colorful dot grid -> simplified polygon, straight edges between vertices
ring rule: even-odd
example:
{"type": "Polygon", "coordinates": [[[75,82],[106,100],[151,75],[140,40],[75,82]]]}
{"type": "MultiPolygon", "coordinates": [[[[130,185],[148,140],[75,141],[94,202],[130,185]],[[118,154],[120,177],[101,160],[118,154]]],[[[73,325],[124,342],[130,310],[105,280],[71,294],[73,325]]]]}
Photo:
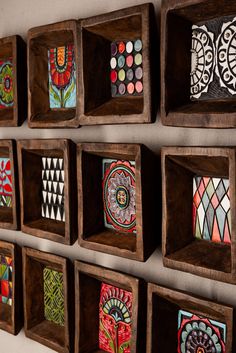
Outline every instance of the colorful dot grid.
{"type": "Polygon", "coordinates": [[[111,91],[112,97],[122,96],[126,95],[142,95],[143,91],[143,79],[142,56],[142,41],[138,39],[134,41],[128,41],[112,42],[111,45],[110,75],[111,85],[111,91]]]}
{"type": "Polygon", "coordinates": [[[0,256],[0,303],[9,304],[7,305],[12,305],[12,258],[7,256],[1,255],[0,256]]]}

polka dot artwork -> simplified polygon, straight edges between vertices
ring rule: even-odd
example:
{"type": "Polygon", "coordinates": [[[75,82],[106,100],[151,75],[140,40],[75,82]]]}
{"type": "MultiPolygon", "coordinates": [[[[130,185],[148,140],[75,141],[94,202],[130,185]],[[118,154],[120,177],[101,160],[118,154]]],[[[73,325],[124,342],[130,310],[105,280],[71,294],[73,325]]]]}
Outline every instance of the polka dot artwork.
{"type": "Polygon", "coordinates": [[[124,96],[131,95],[135,96],[139,96],[143,94],[143,83],[142,52],[142,41],[139,39],[132,41],[128,41],[112,42],[111,45],[110,75],[111,87],[111,91],[112,97],[124,96]]]}

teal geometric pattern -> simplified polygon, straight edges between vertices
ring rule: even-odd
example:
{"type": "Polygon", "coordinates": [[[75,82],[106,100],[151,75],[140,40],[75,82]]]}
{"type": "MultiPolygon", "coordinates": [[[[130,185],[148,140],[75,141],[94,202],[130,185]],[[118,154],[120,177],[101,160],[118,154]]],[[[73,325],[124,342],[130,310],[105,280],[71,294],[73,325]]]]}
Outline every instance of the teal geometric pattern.
{"type": "Polygon", "coordinates": [[[44,315],[46,320],[51,321],[59,325],[64,326],[64,303],[63,280],[63,276],[62,272],[55,271],[50,268],[46,267],[43,272],[44,280],[44,315]]]}

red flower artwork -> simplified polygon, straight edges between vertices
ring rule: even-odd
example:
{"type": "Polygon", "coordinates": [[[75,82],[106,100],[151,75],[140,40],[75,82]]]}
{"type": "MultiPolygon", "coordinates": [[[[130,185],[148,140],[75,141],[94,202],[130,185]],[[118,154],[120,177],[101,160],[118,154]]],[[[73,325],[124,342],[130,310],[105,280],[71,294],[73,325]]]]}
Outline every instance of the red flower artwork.
{"type": "Polygon", "coordinates": [[[12,201],[12,181],[11,168],[10,159],[8,158],[0,158],[0,206],[2,206],[11,207],[12,201]]]}

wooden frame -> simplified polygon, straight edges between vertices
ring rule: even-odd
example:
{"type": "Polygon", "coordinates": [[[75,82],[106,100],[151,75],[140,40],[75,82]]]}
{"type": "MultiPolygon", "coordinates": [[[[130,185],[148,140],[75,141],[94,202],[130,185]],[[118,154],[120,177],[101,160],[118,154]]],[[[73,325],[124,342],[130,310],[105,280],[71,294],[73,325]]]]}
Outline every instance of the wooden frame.
{"type": "Polygon", "coordinates": [[[22,269],[21,248],[16,244],[3,241],[0,241],[0,255],[3,255],[11,257],[13,261],[12,286],[12,305],[4,304],[0,303],[0,310],[1,314],[0,319],[0,328],[14,335],[17,335],[21,329],[23,325],[23,317],[22,280],[22,269]]]}
{"type": "Polygon", "coordinates": [[[145,261],[152,253],[157,248],[159,237],[153,234],[153,228],[158,233],[161,211],[157,204],[159,187],[161,183],[157,168],[158,164],[157,160],[153,153],[143,145],[135,144],[97,143],[82,143],[77,145],[77,170],[79,206],[78,213],[79,241],[79,245],[86,248],[141,261],[145,261]],[[123,160],[131,160],[135,161],[135,171],[136,227],[136,235],[133,233],[124,233],[110,229],[104,228],[104,213],[102,183],[102,158],[111,158],[123,160]],[[155,182],[152,181],[155,174],[155,182]]]}
{"type": "Polygon", "coordinates": [[[76,188],[75,151],[75,145],[71,140],[61,139],[48,139],[42,140],[21,140],[17,141],[20,186],[21,214],[21,227],[23,232],[39,237],[59,242],[68,245],[73,244],[77,237],[77,222],[76,218],[77,210],[77,202],[75,193],[72,191],[76,188]],[[65,222],[55,220],[42,217],[41,209],[42,199],[42,156],[49,157],[58,157],[64,159],[64,172],[65,176],[64,185],[64,198],[65,222]]]}
{"type": "Polygon", "coordinates": [[[79,68],[78,53],[78,43],[77,39],[78,25],[77,21],[72,20],[65,21],[33,28],[28,31],[28,96],[29,100],[28,119],[28,124],[30,128],[75,128],[79,126],[78,119],[78,105],[80,85],[78,83],[78,72],[79,68]],[[76,102],[76,108],[64,108],[50,109],[49,105],[48,82],[48,49],[69,44],[72,42],[74,43],[75,61],[77,70],[76,77],[76,87],[77,91],[76,102]]]}
{"type": "Polygon", "coordinates": [[[236,7],[235,3],[224,0],[164,0],[161,12],[161,116],[163,125],[190,127],[227,128],[236,127],[236,119],[235,98],[227,99],[218,99],[190,101],[190,86],[191,54],[190,56],[191,42],[192,24],[202,23],[212,19],[236,14],[236,7]]]}
{"type": "Polygon", "coordinates": [[[26,51],[26,44],[23,40],[19,35],[9,36],[11,37],[0,38],[0,59],[12,57],[12,65],[14,74],[13,77],[13,107],[1,109],[0,112],[0,126],[4,127],[17,126],[21,125],[25,119],[27,114],[27,74],[26,51]]]}
{"type": "Polygon", "coordinates": [[[99,313],[99,304],[101,283],[104,282],[132,292],[133,293],[132,316],[132,322],[131,327],[132,331],[131,346],[131,352],[144,352],[145,350],[146,335],[142,328],[146,326],[146,309],[145,305],[146,299],[146,288],[144,283],[140,280],[129,275],[120,273],[101,267],[84,263],[76,260],[75,263],[75,288],[76,298],[75,313],[76,321],[75,326],[76,330],[75,341],[75,353],[82,353],[101,352],[98,347],[99,313]]]}
{"type": "Polygon", "coordinates": [[[73,274],[72,264],[65,258],[52,254],[25,247],[23,249],[23,265],[24,313],[25,321],[24,325],[26,337],[30,338],[60,353],[73,353],[74,325],[74,297],[73,274]],[[61,326],[49,321],[44,318],[44,308],[43,273],[43,269],[47,266],[63,273],[64,300],[65,320],[65,325],[61,326]]]}
{"type": "Polygon", "coordinates": [[[234,352],[233,345],[233,335],[234,329],[233,308],[227,305],[216,303],[212,301],[195,296],[185,292],[171,289],[154,284],[148,283],[148,308],[147,331],[147,353],[159,353],[163,352],[168,353],[177,352],[178,313],[179,309],[187,310],[197,315],[213,319],[225,323],[227,326],[226,353],[230,353],[234,352]]]}
{"type": "Polygon", "coordinates": [[[234,220],[236,215],[235,182],[235,148],[209,147],[164,147],[162,151],[163,214],[162,250],[164,266],[188,272],[205,277],[220,281],[236,284],[236,263],[235,250],[236,225],[234,220]],[[229,178],[229,186],[231,217],[231,244],[217,243],[195,238],[193,234],[192,220],[193,190],[193,175],[220,177],[224,177],[229,178]]]}
{"type": "MultiPolygon", "coordinates": [[[[111,124],[136,123],[150,123],[156,119],[156,99],[152,99],[152,89],[156,82],[157,69],[154,64],[151,71],[151,67],[153,63],[151,57],[151,43],[156,32],[156,28],[154,10],[153,4],[148,3],[85,19],[80,21],[79,49],[79,62],[84,63],[81,72],[80,78],[82,83],[82,87],[79,105],[79,119],[80,125],[111,124]],[[111,98],[110,67],[111,52],[110,45],[112,41],[127,40],[132,40],[141,38],[143,43],[143,95],[135,97],[133,96],[118,97],[111,98]]],[[[158,62],[157,54],[156,59],[158,62]]]]}

